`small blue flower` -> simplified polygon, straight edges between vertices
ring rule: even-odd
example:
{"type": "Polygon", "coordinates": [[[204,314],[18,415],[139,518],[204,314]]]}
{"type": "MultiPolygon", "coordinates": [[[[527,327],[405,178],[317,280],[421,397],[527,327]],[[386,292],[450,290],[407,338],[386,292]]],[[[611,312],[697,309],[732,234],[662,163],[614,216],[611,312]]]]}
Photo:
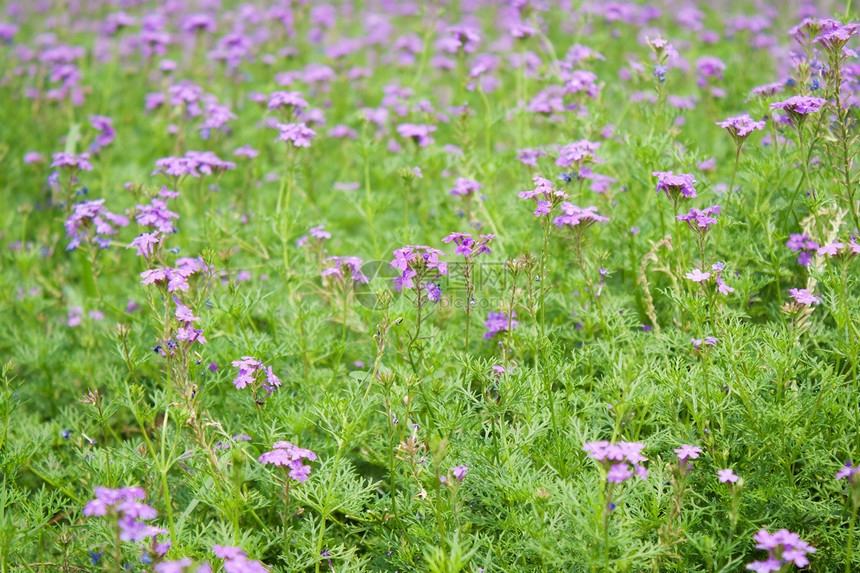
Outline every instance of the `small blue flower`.
{"type": "Polygon", "coordinates": [[[91,560],[91,562],[93,566],[97,565],[100,560],[102,556],[102,552],[97,552],[93,551],[88,553],[91,560]]]}
{"type": "Polygon", "coordinates": [[[65,439],[68,439],[72,433],[71,430],[65,429],[67,430],[65,430],[61,432],[61,436],[65,439]]]}

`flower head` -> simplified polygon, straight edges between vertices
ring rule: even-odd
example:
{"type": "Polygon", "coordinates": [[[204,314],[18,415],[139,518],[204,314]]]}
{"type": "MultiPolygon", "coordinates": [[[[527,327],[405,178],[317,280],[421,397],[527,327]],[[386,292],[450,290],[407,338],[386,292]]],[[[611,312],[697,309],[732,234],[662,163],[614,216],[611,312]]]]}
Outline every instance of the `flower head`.
{"type": "Polygon", "coordinates": [[[312,467],[304,465],[303,460],[314,461],[318,458],[315,453],[308,449],[300,448],[289,442],[283,441],[279,441],[273,444],[273,450],[265,453],[259,457],[258,462],[262,464],[269,464],[289,468],[288,474],[291,479],[299,483],[306,482],[312,467]]]}
{"type": "Polygon", "coordinates": [[[734,473],[732,469],[728,468],[726,469],[722,469],[717,471],[719,481],[722,483],[734,483],[738,481],[739,477],[734,473]]]}
{"type": "Polygon", "coordinates": [[[762,572],[782,570],[783,565],[792,564],[799,568],[809,565],[807,554],[816,552],[816,549],[800,538],[798,534],[790,532],[786,529],[781,529],[771,535],[766,529],[762,529],[754,535],[756,549],[767,550],[768,558],[764,561],[758,561],[748,564],[746,568],[753,571],[762,572]]]}
{"type": "Polygon", "coordinates": [[[754,121],[747,113],[742,115],[729,118],[723,121],[716,122],[716,125],[726,129],[735,141],[737,146],[740,147],[748,136],[754,131],[764,129],[766,125],[766,121],[754,121]]]}
{"type": "Polygon", "coordinates": [[[799,289],[793,288],[788,290],[790,295],[798,304],[806,305],[820,304],[820,299],[815,296],[806,289],[799,289]]]}
{"type": "Polygon", "coordinates": [[[697,196],[694,186],[695,180],[695,176],[691,174],[675,174],[671,171],[666,172],[652,172],[652,176],[656,176],[658,179],[656,189],[658,194],[662,191],[675,203],[684,198],[696,198],[697,196]]]}
{"type": "Polygon", "coordinates": [[[784,111],[787,115],[790,123],[795,126],[800,127],[808,114],[818,112],[826,102],[824,99],[815,97],[795,95],[781,102],[775,102],[770,104],[771,109],[776,109],[784,111]]]}

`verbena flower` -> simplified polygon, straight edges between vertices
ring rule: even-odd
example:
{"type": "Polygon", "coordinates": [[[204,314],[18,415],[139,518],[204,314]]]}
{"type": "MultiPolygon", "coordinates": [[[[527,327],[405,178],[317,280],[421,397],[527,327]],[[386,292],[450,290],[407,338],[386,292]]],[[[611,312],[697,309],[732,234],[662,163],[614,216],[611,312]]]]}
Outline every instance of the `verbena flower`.
{"type": "Polygon", "coordinates": [[[272,111],[286,109],[292,113],[305,108],[309,105],[301,92],[293,91],[275,91],[269,95],[267,105],[268,109],[272,111]]]}
{"type": "Polygon", "coordinates": [[[675,449],[674,451],[677,455],[680,462],[685,462],[691,459],[697,459],[702,451],[700,447],[683,444],[680,448],[675,449]]]}
{"type": "Polygon", "coordinates": [[[516,314],[514,311],[510,318],[505,313],[489,311],[488,314],[487,319],[482,325],[488,330],[483,334],[483,338],[489,340],[497,334],[501,332],[507,332],[509,327],[512,329],[519,326],[519,322],[516,318],[516,314]]]}
{"type": "Polygon", "coordinates": [[[820,299],[815,296],[806,289],[799,289],[793,288],[788,290],[790,295],[798,304],[806,305],[820,304],[820,299]]]}
{"type": "Polygon", "coordinates": [[[450,191],[450,195],[465,196],[472,195],[483,187],[483,185],[477,181],[461,177],[455,180],[454,186],[450,191]]]}
{"type": "Polygon", "coordinates": [[[270,570],[257,560],[249,560],[246,553],[237,547],[213,545],[212,549],[217,557],[225,560],[223,567],[225,573],[266,573],[270,570]]]}
{"type": "Polygon", "coordinates": [[[706,234],[710,227],[717,223],[716,216],[720,214],[721,207],[717,205],[702,210],[691,208],[687,214],[677,215],[675,219],[687,222],[689,228],[700,235],[706,234]]]}
{"type": "Polygon", "coordinates": [[[658,178],[656,189],[658,195],[661,191],[665,192],[666,196],[676,204],[683,198],[689,199],[698,197],[694,188],[695,176],[691,174],[675,174],[671,171],[666,172],[652,172],[652,175],[658,178]]]}
{"type": "Polygon", "coordinates": [[[60,152],[53,154],[53,160],[49,167],[58,168],[71,171],[89,171],[93,170],[93,166],[90,162],[90,153],[75,154],[71,153],[60,152]]]}
{"type": "Polygon", "coordinates": [[[593,206],[581,208],[566,201],[561,204],[561,209],[563,214],[553,219],[553,223],[559,227],[580,227],[582,231],[597,222],[606,223],[610,218],[597,214],[597,207],[593,206]]]}
{"type": "Polygon", "coordinates": [[[435,140],[430,134],[436,131],[437,127],[433,125],[405,123],[398,125],[396,129],[398,134],[405,139],[411,139],[420,147],[425,147],[431,145],[435,140]]]}
{"type": "Polygon", "coordinates": [[[322,271],[321,276],[332,276],[344,283],[349,279],[355,283],[360,283],[365,284],[369,282],[369,278],[360,271],[363,264],[362,258],[356,257],[331,256],[324,260],[335,263],[332,266],[322,271]]]}
{"type": "Polygon", "coordinates": [[[723,121],[716,122],[716,125],[721,127],[727,130],[734,140],[737,146],[740,147],[748,136],[754,131],[764,129],[766,125],[766,121],[754,121],[747,113],[742,115],[729,118],[723,121]]]}
{"type": "Polygon", "coordinates": [[[786,529],[781,529],[772,534],[762,528],[754,536],[756,549],[767,550],[768,558],[763,561],[756,561],[747,565],[746,569],[760,573],[777,572],[782,570],[783,565],[792,564],[799,568],[805,567],[810,563],[806,555],[818,551],[799,537],[797,533],[790,532],[786,529]]]}
{"type": "Polygon", "coordinates": [[[464,257],[465,259],[469,259],[475,256],[483,254],[490,254],[491,251],[488,245],[496,237],[492,234],[482,234],[478,240],[473,239],[470,234],[465,233],[453,232],[441,240],[445,244],[453,242],[456,246],[454,253],[464,257]]]}
{"type": "Polygon", "coordinates": [[[137,249],[136,254],[143,257],[148,260],[152,254],[154,245],[158,244],[160,240],[159,232],[154,232],[152,233],[143,233],[134,239],[132,241],[126,248],[131,248],[133,247],[137,249]]]}
{"type": "Polygon", "coordinates": [[[116,234],[117,230],[114,226],[123,227],[128,225],[130,221],[127,217],[109,212],[104,206],[105,199],[99,199],[79,203],[75,205],[71,214],[65,222],[66,237],[70,239],[67,250],[76,250],[88,237],[92,237],[101,248],[107,248],[110,243],[108,236],[116,234]]]}
{"type": "Polygon", "coordinates": [[[158,515],[156,510],[140,501],[146,498],[143,488],[137,487],[128,487],[116,489],[112,489],[99,486],[95,488],[95,499],[89,501],[83,508],[83,515],[88,517],[93,516],[106,516],[110,515],[116,518],[120,531],[120,540],[138,542],[161,533],[167,533],[166,530],[147,525],[143,522],[155,519],[158,515]]]}
{"type": "Polygon", "coordinates": [[[788,241],[786,242],[786,246],[795,252],[800,252],[797,262],[803,266],[808,266],[812,258],[812,254],[813,252],[817,253],[819,248],[818,244],[805,234],[791,234],[788,241]]]}
{"type": "Polygon", "coordinates": [[[853,485],[856,483],[855,480],[860,474],[860,467],[853,467],[851,462],[847,462],[845,466],[838,471],[835,475],[835,479],[839,480],[847,478],[848,482],[853,485]]]}
{"type": "Polygon", "coordinates": [[[265,375],[265,384],[272,388],[279,387],[281,383],[279,378],[275,375],[271,366],[264,367],[262,361],[252,356],[244,356],[239,360],[235,360],[231,362],[231,366],[238,369],[238,375],[234,378],[233,383],[237,389],[243,389],[249,385],[255,386],[260,380],[260,374],[265,375]]]}
{"type": "Polygon", "coordinates": [[[402,248],[393,251],[394,259],[389,263],[390,267],[400,272],[400,275],[393,279],[395,290],[399,292],[405,289],[415,288],[415,284],[412,279],[419,276],[423,279],[426,275],[430,280],[434,280],[440,276],[448,274],[448,265],[438,257],[447,255],[442,251],[428,246],[416,245],[408,245],[402,248]]]}
{"type": "Polygon", "coordinates": [[[595,441],[585,443],[582,449],[588,453],[588,457],[597,461],[607,472],[607,482],[612,483],[620,483],[636,474],[642,480],[646,479],[648,475],[647,469],[641,464],[648,459],[641,453],[645,446],[637,442],[618,442],[614,444],[607,441],[595,441]],[[632,468],[627,464],[632,464],[632,468]]]}
{"type": "Polygon", "coordinates": [[[807,116],[809,114],[818,112],[826,102],[824,99],[815,97],[795,95],[781,102],[775,102],[770,104],[770,108],[784,111],[787,115],[792,125],[801,127],[807,116]]]}
{"type": "Polygon", "coordinates": [[[726,469],[722,469],[717,471],[719,481],[722,483],[734,483],[738,481],[739,477],[734,473],[732,469],[728,468],[726,469]]]}
{"type": "Polygon", "coordinates": [[[559,150],[559,155],[555,164],[561,167],[566,167],[575,166],[579,168],[588,163],[598,163],[604,161],[595,157],[594,152],[600,148],[601,142],[592,142],[584,139],[564,146],[559,150]]]}
{"type": "Polygon", "coordinates": [[[710,278],[711,274],[707,272],[704,272],[697,268],[692,271],[687,273],[685,276],[688,279],[700,283],[710,278]]]}
{"type": "Polygon", "coordinates": [[[310,450],[298,447],[291,443],[286,441],[279,441],[273,444],[273,450],[263,454],[258,458],[258,462],[262,464],[269,464],[289,468],[288,474],[291,479],[299,483],[307,482],[311,467],[303,464],[304,460],[315,461],[317,458],[316,454],[310,450]]]}
{"type": "Polygon", "coordinates": [[[543,156],[547,156],[547,153],[541,150],[526,148],[517,150],[517,159],[525,165],[536,167],[538,158],[543,156]]]}
{"type": "Polygon", "coordinates": [[[277,141],[289,143],[296,147],[310,147],[312,139],[316,136],[316,132],[310,128],[303,122],[297,123],[278,123],[276,127],[279,129],[279,135],[277,141]]]}

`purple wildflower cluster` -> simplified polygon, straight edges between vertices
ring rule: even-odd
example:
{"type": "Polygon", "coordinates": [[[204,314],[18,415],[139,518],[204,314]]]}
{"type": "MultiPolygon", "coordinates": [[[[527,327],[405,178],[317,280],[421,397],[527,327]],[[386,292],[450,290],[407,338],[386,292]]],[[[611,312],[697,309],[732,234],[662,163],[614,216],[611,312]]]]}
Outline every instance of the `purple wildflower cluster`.
{"type": "Polygon", "coordinates": [[[225,171],[235,169],[235,163],[222,160],[213,152],[209,151],[202,152],[196,151],[189,151],[183,156],[171,156],[156,160],[156,169],[152,171],[150,175],[162,174],[170,178],[174,184],[174,188],[178,188],[181,181],[190,176],[198,179],[202,175],[220,174],[225,171]]]}
{"type": "Polygon", "coordinates": [[[65,222],[66,236],[69,240],[66,250],[71,251],[76,249],[82,244],[91,239],[103,249],[108,248],[111,242],[108,237],[117,233],[116,227],[125,227],[130,223],[127,217],[109,212],[104,206],[105,199],[99,199],[79,203],[74,206],[73,211],[65,222]]]}
{"type": "Polygon", "coordinates": [[[788,124],[801,128],[808,114],[817,113],[826,103],[826,100],[816,97],[795,95],[781,102],[775,102],[770,104],[770,108],[785,112],[788,124]]]}
{"type": "Polygon", "coordinates": [[[727,295],[734,292],[734,288],[727,285],[722,278],[722,272],[726,266],[721,262],[717,262],[712,265],[710,271],[704,272],[697,268],[685,275],[687,279],[701,284],[707,288],[715,288],[717,292],[723,295],[727,295]]]}
{"type": "Polygon", "coordinates": [[[763,561],[756,561],[746,565],[746,569],[760,573],[775,573],[783,570],[783,566],[792,564],[799,568],[805,567],[810,563],[806,555],[817,552],[816,548],[801,539],[797,533],[790,532],[786,529],[781,529],[772,534],[765,529],[761,529],[754,536],[756,549],[768,551],[768,558],[763,561]]]}
{"type": "Polygon", "coordinates": [[[365,284],[369,282],[369,278],[360,271],[363,264],[362,258],[351,256],[333,256],[327,258],[326,261],[331,262],[331,266],[322,271],[321,276],[326,277],[330,276],[334,278],[343,285],[348,285],[347,281],[352,281],[352,284],[365,284]]]}
{"type": "Polygon", "coordinates": [[[591,142],[585,139],[563,146],[559,151],[559,155],[555,164],[561,167],[575,167],[579,172],[587,163],[599,163],[604,161],[595,156],[594,152],[600,148],[601,143],[597,142],[591,142]]]}
{"type": "Polygon", "coordinates": [[[693,346],[696,351],[701,351],[703,346],[707,348],[708,347],[715,348],[718,342],[718,339],[714,337],[706,337],[702,339],[693,338],[691,338],[691,342],[693,346]]]}
{"type": "Polygon", "coordinates": [[[156,518],[158,514],[156,510],[142,502],[147,496],[141,487],[128,487],[116,489],[112,489],[99,486],[95,488],[95,498],[86,503],[83,509],[83,516],[111,516],[117,520],[117,524],[120,530],[120,540],[138,542],[154,537],[160,533],[164,534],[168,531],[143,523],[156,518]]]}
{"type": "Polygon", "coordinates": [[[453,232],[441,240],[445,244],[453,242],[456,246],[454,253],[468,259],[484,254],[490,254],[491,250],[488,245],[496,237],[492,234],[482,234],[478,240],[473,239],[471,235],[467,233],[453,232]]]}
{"type": "Polygon", "coordinates": [[[553,223],[559,227],[576,228],[581,231],[586,229],[595,223],[599,222],[604,223],[608,222],[610,218],[597,214],[597,206],[590,206],[583,209],[566,201],[561,204],[561,209],[563,214],[553,219],[553,223]]]}
{"type": "Polygon", "coordinates": [[[695,176],[691,174],[676,174],[672,171],[666,172],[652,172],[652,175],[658,178],[656,189],[658,195],[662,190],[676,207],[681,199],[689,199],[698,197],[694,188],[695,176]]]}
{"type": "Polygon", "coordinates": [[[755,121],[747,114],[743,114],[739,116],[729,118],[723,121],[716,122],[716,125],[721,127],[727,130],[734,140],[737,146],[741,147],[748,136],[755,131],[764,129],[766,125],[766,121],[755,121]]]}
{"type": "Polygon", "coordinates": [[[434,280],[440,276],[448,274],[448,264],[439,260],[439,256],[446,256],[443,251],[428,246],[414,245],[408,245],[402,248],[393,251],[394,258],[390,263],[390,267],[401,273],[398,277],[393,278],[395,291],[400,292],[404,289],[413,289],[419,286],[435,296],[430,299],[437,303],[439,292],[434,282],[430,282],[421,285],[420,281],[431,274],[430,279],[434,280]]]}
{"type": "Polygon", "coordinates": [[[803,266],[808,266],[812,258],[812,253],[818,253],[819,245],[806,234],[790,234],[789,239],[785,245],[794,252],[800,253],[797,259],[798,263],[803,266]]]}
{"type": "MultiPolygon", "coordinates": [[[[460,466],[453,467],[449,469],[450,474],[454,481],[453,482],[455,485],[461,483],[466,476],[469,469],[469,465],[458,465],[460,466]]],[[[451,483],[448,476],[443,476],[439,477],[440,482],[447,487],[451,483]]]]}
{"type": "Polygon", "coordinates": [[[488,330],[483,334],[483,338],[489,340],[501,332],[508,332],[508,330],[519,326],[519,322],[516,318],[516,313],[512,312],[510,318],[507,313],[489,311],[487,319],[482,325],[488,330]]]}
{"type": "Polygon", "coordinates": [[[304,460],[315,461],[317,458],[316,454],[310,450],[298,447],[291,443],[286,441],[278,441],[273,444],[273,450],[262,454],[258,460],[259,463],[285,467],[289,469],[288,475],[293,480],[299,483],[306,482],[312,467],[303,464],[304,460]]]}
{"type": "Polygon", "coordinates": [[[531,190],[520,191],[517,196],[522,199],[535,199],[537,202],[537,207],[533,214],[537,217],[548,216],[551,214],[555,207],[568,197],[567,193],[561,190],[554,188],[552,182],[540,176],[534,176],[533,181],[536,187],[531,190]]]}
{"type": "Polygon", "coordinates": [[[53,160],[50,167],[73,172],[78,171],[92,171],[94,166],[90,162],[90,153],[73,154],[73,153],[60,152],[53,154],[53,160]]]}
{"type": "Polygon", "coordinates": [[[430,134],[438,130],[435,125],[403,123],[398,125],[396,129],[398,134],[405,139],[411,139],[420,147],[427,147],[436,141],[430,134]]]}
{"type": "Polygon", "coordinates": [[[178,291],[187,291],[191,287],[187,279],[203,268],[203,263],[197,259],[181,259],[177,261],[177,268],[165,267],[150,269],[140,273],[141,283],[146,286],[154,284],[161,288],[166,288],[167,293],[178,291]]]}
{"type": "Polygon", "coordinates": [[[450,195],[463,196],[470,196],[481,189],[483,185],[477,181],[461,177],[455,180],[454,186],[450,191],[450,195]]]}
{"type": "Polygon", "coordinates": [[[279,123],[275,126],[279,131],[279,135],[276,141],[280,141],[291,144],[295,147],[304,147],[306,148],[311,146],[311,142],[316,135],[315,131],[309,127],[303,122],[295,123],[279,123]]]}
{"type": "Polygon", "coordinates": [[[608,441],[595,441],[585,443],[582,449],[588,453],[588,457],[597,461],[607,473],[606,478],[610,484],[619,484],[636,475],[643,481],[647,478],[648,472],[642,463],[648,459],[641,454],[645,444],[634,442],[622,442],[612,443],[608,441]]]}
{"type": "Polygon", "coordinates": [[[107,116],[91,115],[89,119],[91,125],[98,133],[89,148],[91,152],[96,153],[113,142],[116,136],[116,132],[113,126],[113,119],[107,116]]]}
{"type": "Polygon", "coordinates": [[[722,208],[718,204],[701,210],[692,207],[687,214],[677,215],[675,219],[687,222],[689,228],[696,233],[701,236],[705,235],[711,226],[717,223],[716,216],[720,214],[722,208]]]}
{"type": "Polygon", "coordinates": [[[821,300],[815,296],[807,289],[803,289],[791,288],[789,292],[790,297],[794,299],[798,304],[807,306],[811,305],[820,304],[821,300]]]}
{"type": "Polygon", "coordinates": [[[238,375],[234,378],[233,383],[237,389],[243,389],[249,385],[256,387],[262,373],[265,375],[265,381],[261,384],[267,391],[271,392],[281,385],[280,379],[275,375],[271,366],[264,367],[262,361],[252,356],[244,356],[239,360],[235,360],[231,362],[231,366],[238,369],[238,375]]]}
{"type": "Polygon", "coordinates": [[[819,256],[826,256],[844,261],[847,261],[860,254],[860,243],[859,245],[853,237],[846,242],[836,241],[819,248],[815,253],[819,256]]]}

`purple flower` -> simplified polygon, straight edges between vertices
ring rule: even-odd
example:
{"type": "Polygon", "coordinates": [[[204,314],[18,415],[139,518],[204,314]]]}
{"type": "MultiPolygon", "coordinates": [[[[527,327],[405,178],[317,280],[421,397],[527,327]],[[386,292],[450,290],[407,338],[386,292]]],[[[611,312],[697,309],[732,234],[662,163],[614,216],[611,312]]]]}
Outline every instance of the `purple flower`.
{"type": "Polygon", "coordinates": [[[758,572],[781,571],[783,565],[792,564],[799,568],[809,565],[807,554],[816,552],[816,549],[800,538],[798,534],[790,532],[786,529],[781,529],[771,535],[766,529],[762,529],[754,535],[756,549],[767,550],[768,558],[764,561],[758,561],[748,564],[746,569],[758,572]]]}
{"type": "Polygon", "coordinates": [[[94,152],[98,152],[102,148],[110,144],[115,138],[116,132],[113,126],[113,119],[107,116],[91,115],[89,119],[92,127],[96,130],[100,132],[89,149],[94,152]]]}
{"type": "Polygon", "coordinates": [[[488,340],[490,339],[500,332],[507,332],[509,327],[512,329],[518,327],[519,323],[516,319],[516,314],[514,311],[510,318],[504,313],[490,311],[483,325],[488,330],[483,335],[484,339],[488,340]]]}
{"type": "Polygon", "coordinates": [[[582,230],[586,229],[597,222],[603,223],[608,222],[610,218],[597,214],[597,207],[593,206],[581,208],[566,201],[561,204],[561,208],[564,214],[553,219],[553,223],[559,227],[563,227],[567,226],[569,228],[578,227],[582,230]]]}
{"type": "Polygon", "coordinates": [[[369,278],[365,275],[361,273],[361,267],[363,263],[362,258],[354,257],[333,256],[326,259],[326,261],[334,262],[334,265],[322,271],[321,276],[333,276],[343,283],[347,279],[351,280],[355,283],[360,283],[365,284],[369,282],[369,278]]]}
{"type": "Polygon", "coordinates": [[[427,293],[427,297],[430,301],[434,302],[438,302],[440,300],[442,293],[441,289],[433,282],[431,281],[424,284],[423,287],[427,293]]]}
{"type": "Polygon", "coordinates": [[[691,459],[697,459],[702,451],[700,447],[683,444],[680,448],[675,449],[674,451],[677,455],[680,462],[685,462],[691,459]]]}
{"type": "Polygon", "coordinates": [[[634,475],[633,471],[631,471],[630,467],[626,462],[612,465],[607,474],[607,481],[610,483],[622,483],[634,475]]]}
{"type": "Polygon", "coordinates": [[[272,445],[274,449],[261,455],[258,460],[259,463],[286,467],[290,469],[288,474],[290,478],[299,483],[307,481],[311,468],[303,464],[303,460],[314,461],[318,458],[315,453],[307,449],[300,448],[289,442],[283,441],[279,441],[272,445]]]}
{"type": "Polygon", "coordinates": [[[303,97],[302,92],[292,91],[277,91],[270,94],[267,105],[268,109],[273,111],[275,110],[286,109],[292,113],[308,107],[308,103],[303,97]]]}
{"type": "Polygon", "coordinates": [[[732,469],[728,468],[727,469],[717,470],[718,478],[721,483],[734,483],[738,481],[739,477],[734,473],[732,469]]]}
{"type": "Polygon", "coordinates": [[[820,299],[816,297],[806,289],[797,289],[793,288],[789,290],[790,296],[796,300],[800,304],[805,305],[820,304],[820,299]]]}
{"type": "Polygon", "coordinates": [[[640,463],[648,460],[641,453],[645,446],[637,442],[618,442],[613,444],[608,441],[587,442],[582,449],[587,452],[589,457],[599,462],[607,472],[607,480],[611,483],[621,483],[635,474],[642,480],[647,479],[648,474],[647,469],[640,463]],[[632,471],[627,464],[632,464],[632,471]]]}
{"type": "Polygon", "coordinates": [[[437,127],[433,125],[405,123],[398,125],[396,129],[398,134],[402,137],[407,139],[411,139],[420,147],[426,147],[433,143],[435,139],[429,135],[436,131],[437,127]]]}
{"type": "Polygon", "coordinates": [[[517,150],[517,159],[525,165],[537,167],[537,159],[542,156],[547,156],[546,152],[539,150],[526,148],[517,150]]]}
{"type": "Polygon", "coordinates": [[[580,168],[585,164],[591,162],[597,163],[603,161],[596,158],[593,153],[602,145],[598,142],[591,142],[585,139],[563,146],[559,152],[559,156],[554,164],[563,167],[576,166],[580,168]]]}
{"type": "Polygon", "coordinates": [[[450,192],[451,195],[466,196],[471,195],[482,188],[484,188],[482,184],[476,181],[460,177],[455,180],[454,187],[450,192]]]}
{"type": "Polygon", "coordinates": [[[711,274],[707,272],[703,272],[698,268],[693,271],[686,274],[685,277],[690,280],[700,283],[710,278],[711,274]]]}
{"type": "Polygon", "coordinates": [[[124,227],[130,223],[127,217],[109,212],[103,206],[105,199],[99,199],[75,204],[73,211],[65,222],[66,235],[70,240],[66,250],[74,250],[90,236],[103,248],[110,244],[106,237],[118,233],[114,226],[124,227]]]}
{"type": "Polygon", "coordinates": [[[280,387],[280,380],[273,372],[271,366],[264,368],[261,360],[251,356],[244,356],[239,360],[235,360],[230,363],[233,367],[238,369],[238,375],[234,378],[233,383],[237,389],[243,389],[249,384],[253,385],[258,381],[258,372],[263,372],[266,376],[266,381],[270,387],[280,387]]]}
{"type": "Polygon", "coordinates": [[[697,196],[694,186],[695,180],[695,176],[691,174],[675,174],[671,171],[666,172],[652,172],[652,176],[656,176],[658,180],[656,189],[658,194],[662,191],[675,203],[682,198],[696,198],[697,196]]]}
{"type": "Polygon", "coordinates": [[[489,242],[495,237],[491,234],[485,235],[480,235],[480,239],[476,241],[472,238],[470,234],[453,232],[441,240],[444,243],[454,242],[456,246],[455,253],[462,256],[467,259],[471,258],[473,255],[490,254],[491,250],[488,246],[489,242]]]}
{"type": "Polygon", "coordinates": [[[849,462],[835,474],[835,479],[840,480],[847,477],[848,482],[853,485],[855,484],[855,479],[860,473],[860,467],[855,468],[851,466],[853,465],[849,462]]]}
{"type": "Polygon", "coordinates": [[[800,127],[808,114],[818,112],[827,101],[823,99],[814,97],[795,95],[781,102],[775,102],[770,104],[770,108],[785,111],[792,125],[800,127]]]}
{"type": "Polygon", "coordinates": [[[687,222],[689,228],[698,234],[704,235],[712,225],[717,223],[715,216],[720,214],[721,207],[717,205],[701,210],[691,208],[687,214],[681,215],[677,215],[675,219],[687,222]]]}
{"type": "Polygon", "coordinates": [[[277,141],[281,141],[291,143],[296,147],[310,147],[312,138],[313,139],[317,133],[312,129],[307,127],[305,123],[301,122],[299,123],[277,124],[277,127],[280,131],[277,141]]]}
{"type": "Polygon", "coordinates": [[[449,469],[458,483],[462,482],[466,474],[469,469],[469,465],[460,465],[449,469]]]}
{"type": "Polygon", "coordinates": [[[91,154],[87,153],[76,154],[61,152],[53,154],[53,160],[49,167],[57,167],[74,171],[80,170],[85,171],[89,171],[93,170],[93,166],[89,160],[91,154]]]}
{"type": "Polygon", "coordinates": [[[157,244],[161,240],[157,231],[152,233],[144,233],[135,238],[126,248],[131,248],[133,247],[137,249],[136,256],[142,256],[148,260],[153,251],[153,246],[157,244]]]}
{"type": "Polygon", "coordinates": [[[766,121],[753,121],[748,114],[743,114],[739,116],[732,117],[720,122],[716,122],[716,125],[726,129],[735,141],[737,146],[741,146],[746,138],[754,131],[764,129],[766,125],[766,121]]]}

